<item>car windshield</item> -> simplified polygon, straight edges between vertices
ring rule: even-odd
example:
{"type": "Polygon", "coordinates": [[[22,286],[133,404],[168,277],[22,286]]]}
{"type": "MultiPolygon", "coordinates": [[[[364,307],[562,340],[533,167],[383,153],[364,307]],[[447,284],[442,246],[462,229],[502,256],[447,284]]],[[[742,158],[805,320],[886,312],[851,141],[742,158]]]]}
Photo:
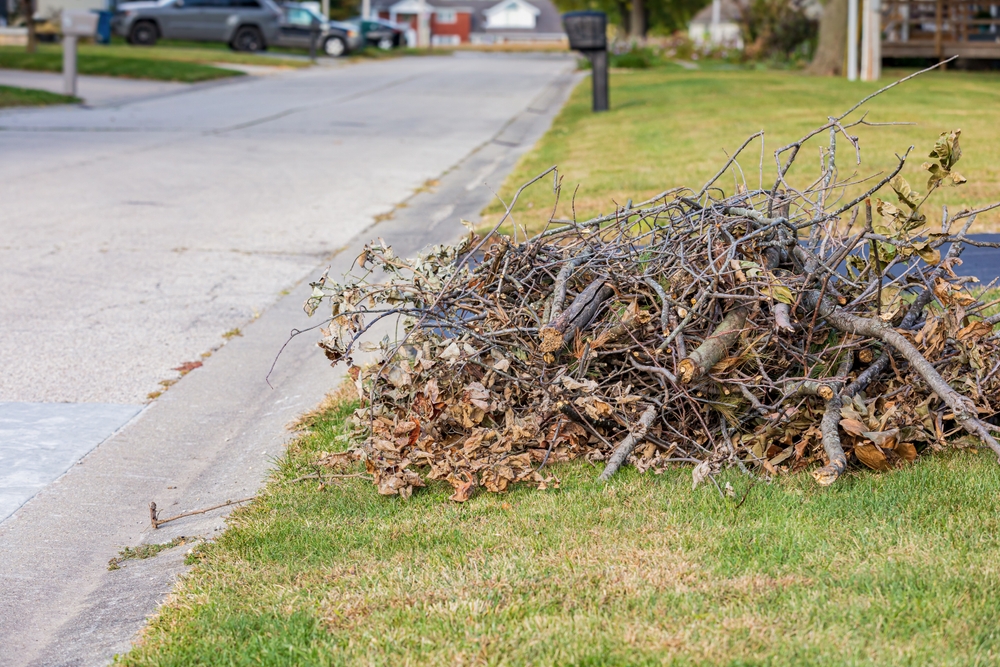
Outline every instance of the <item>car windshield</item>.
{"type": "Polygon", "coordinates": [[[323,24],[327,22],[318,14],[314,11],[308,8],[299,6],[284,7],[287,23],[294,25],[300,25],[307,26],[316,23],[323,24]]]}

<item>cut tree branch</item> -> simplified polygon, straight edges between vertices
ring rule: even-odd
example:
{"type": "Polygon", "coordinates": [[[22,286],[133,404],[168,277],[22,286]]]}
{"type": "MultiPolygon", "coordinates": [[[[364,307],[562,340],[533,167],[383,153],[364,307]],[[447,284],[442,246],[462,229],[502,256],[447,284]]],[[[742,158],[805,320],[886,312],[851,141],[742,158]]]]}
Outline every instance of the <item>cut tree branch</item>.
{"type": "Polygon", "coordinates": [[[955,419],[967,432],[979,438],[1000,457],[1000,445],[989,432],[987,428],[976,416],[976,410],[971,401],[951,388],[932,365],[909,340],[886,323],[878,320],[856,316],[838,309],[833,303],[826,299],[821,299],[819,291],[809,291],[803,295],[802,304],[808,309],[815,310],[830,324],[842,332],[878,339],[895,349],[921,377],[932,391],[953,411],[955,419]]]}
{"type": "Polygon", "coordinates": [[[714,330],[711,336],[707,339],[686,358],[680,364],[678,370],[681,383],[688,384],[698,379],[704,375],[717,363],[722,360],[738,338],[745,325],[748,312],[746,308],[739,306],[732,309],[714,330]]]}
{"type": "Polygon", "coordinates": [[[641,415],[637,427],[624,438],[616,448],[599,478],[600,482],[607,482],[624,463],[638,444],[645,438],[646,433],[657,416],[656,408],[650,404],[641,415]]]}

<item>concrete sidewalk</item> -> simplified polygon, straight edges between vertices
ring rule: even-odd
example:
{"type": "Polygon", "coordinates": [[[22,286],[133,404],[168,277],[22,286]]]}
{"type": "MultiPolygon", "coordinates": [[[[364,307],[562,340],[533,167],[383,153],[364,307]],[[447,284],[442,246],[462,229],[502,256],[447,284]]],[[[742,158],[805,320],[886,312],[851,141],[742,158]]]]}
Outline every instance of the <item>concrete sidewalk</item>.
{"type": "MultiPolygon", "coordinates": [[[[0,526],[0,665],[101,665],[126,648],[181,571],[184,549],[174,549],[150,560],[129,562],[120,570],[106,571],[107,563],[123,546],[165,542],[178,535],[209,536],[224,527],[223,511],[186,518],[153,531],[148,523],[148,502],[155,501],[164,515],[253,495],[288,436],[285,424],[312,407],[339,381],[340,373],[331,368],[315,345],[316,333],[307,333],[293,339],[279,360],[268,386],[264,380],[275,354],[292,330],[315,326],[319,321],[306,318],[300,307],[309,292],[307,281],[318,276],[328,261],[301,252],[281,261],[310,262],[310,268],[300,272],[292,292],[267,308],[237,336],[145,409],[141,416],[100,446],[0,526]]],[[[348,270],[361,246],[373,236],[383,236],[399,253],[410,255],[429,243],[448,242],[464,231],[458,218],[474,219],[492,196],[484,181],[496,188],[518,159],[546,129],[576,80],[571,61],[553,67],[547,81],[469,152],[457,160],[442,165],[419,181],[435,175],[438,184],[406,199],[406,205],[372,229],[355,229],[332,260],[331,276],[348,270]]],[[[419,147],[423,137],[442,136],[441,121],[406,129],[419,147]]],[[[338,235],[330,229],[313,231],[306,239],[338,235]]],[[[339,113],[337,122],[351,122],[350,114],[339,113]]],[[[387,172],[380,177],[388,181],[399,177],[387,172]]],[[[454,94],[445,102],[456,105],[454,94]]]]}
{"type": "MultiPolygon", "coordinates": [[[[180,92],[190,88],[191,84],[172,82],[129,79],[115,77],[79,76],[77,97],[81,98],[86,105],[96,107],[117,105],[161,95],[180,92]]],[[[0,85],[42,90],[63,95],[63,77],[61,73],[0,69],[0,85]]]]}
{"type": "Polygon", "coordinates": [[[73,464],[114,433],[142,410],[142,405],[22,403],[0,402],[0,523],[8,517],[35,494],[67,471],[73,464]]]}

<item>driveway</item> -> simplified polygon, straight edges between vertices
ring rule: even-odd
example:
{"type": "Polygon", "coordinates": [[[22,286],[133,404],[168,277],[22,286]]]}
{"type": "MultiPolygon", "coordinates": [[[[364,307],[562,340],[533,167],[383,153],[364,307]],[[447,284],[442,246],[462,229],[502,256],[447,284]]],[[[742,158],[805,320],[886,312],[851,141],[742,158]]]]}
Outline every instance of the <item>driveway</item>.
{"type": "Polygon", "coordinates": [[[383,235],[406,254],[461,233],[457,218],[475,216],[511,166],[548,124],[572,83],[572,58],[470,55],[403,59],[336,68],[317,68],[162,96],[112,108],[54,108],[0,113],[0,178],[5,185],[0,252],[0,475],[0,531],[0,664],[101,664],[126,645],[183,568],[180,557],[166,555],[106,573],[107,560],[123,546],[187,535],[209,535],[222,526],[217,514],[199,516],[151,532],[145,505],[155,499],[165,515],[253,494],[287,436],[284,424],[317,402],[338,380],[308,337],[296,338],[271,376],[272,389],[263,380],[289,330],[318,324],[301,313],[308,280],[332,262],[334,276],[350,268],[352,254],[369,235],[383,235]],[[184,363],[205,363],[169,388],[184,363]],[[14,507],[32,498],[5,520],[2,504],[14,507]]]}

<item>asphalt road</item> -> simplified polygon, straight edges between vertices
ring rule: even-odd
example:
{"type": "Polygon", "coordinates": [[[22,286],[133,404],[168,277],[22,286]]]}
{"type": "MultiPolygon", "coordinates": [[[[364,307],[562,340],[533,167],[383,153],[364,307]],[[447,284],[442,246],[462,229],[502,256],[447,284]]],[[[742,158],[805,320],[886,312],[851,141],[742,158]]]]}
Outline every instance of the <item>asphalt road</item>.
{"type": "Polygon", "coordinates": [[[5,184],[0,243],[0,489],[11,484],[4,471],[32,471],[62,454],[62,462],[48,471],[60,476],[0,524],[0,665],[102,664],[128,644],[183,568],[180,548],[108,573],[106,561],[124,546],[166,541],[177,535],[209,536],[224,525],[218,512],[192,517],[152,531],[146,505],[154,499],[164,515],[254,494],[288,436],[286,423],[317,403],[339,380],[307,335],[290,344],[267,386],[262,379],[290,329],[315,324],[300,311],[310,280],[331,263],[333,276],[343,272],[368,236],[383,236],[405,255],[460,234],[459,217],[473,218],[492,195],[483,182],[496,186],[548,125],[576,79],[569,57],[474,56],[413,58],[252,79],[101,109],[63,108],[0,113],[0,177],[5,184]],[[179,374],[171,369],[214,350],[210,358],[151,403],[145,397],[179,374]],[[372,230],[375,216],[396,210],[372,230]],[[224,332],[242,329],[225,344],[224,332]]]}
{"type": "Polygon", "coordinates": [[[564,58],[444,57],[404,59],[238,82],[110,109],[60,108],[0,115],[0,181],[4,182],[3,235],[0,244],[0,317],[5,329],[0,341],[0,401],[142,403],[183,362],[193,361],[223,342],[222,334],[251,320],[314,267],[430,178],[434,178],[485,141],[534,98],[549,80],[568,65],[564,58]]]}
{"type": "Polygon", "coordinates": [[[0,441],[0,521],[124,423],[154,395],[180,376],[177,367],[201,360],[300,281],[316,266],[399,202],[488,140],[569,66],[566,58],[472,56],[405,59],[354,66],[335,66],[201,86],[150,90],[147,82],[115,81],[111,97],[146,96],[144,100],[104,107],[21,110],[0,114],[0,178],[5,183],[0,257],[0,441]],[[62,424],[63,439],[51,437],[55,423],[62,424]]]}
{"type": "MultiPolygon", "coordinates": [[[[967,245],[964,249],[961,256],[962,264],[953,268],[956,274],[964,276],[977,276],[984,285],[1000,276],[1000,254],[997,249],[976,247],[967,245]]],[[[1000,242],[1000,234],[974,234],[970,237],[979,241],[995,243],[1000,242]]],[[[950,243],[941,248],[942,255],[947,254],[950,243]]]]}

